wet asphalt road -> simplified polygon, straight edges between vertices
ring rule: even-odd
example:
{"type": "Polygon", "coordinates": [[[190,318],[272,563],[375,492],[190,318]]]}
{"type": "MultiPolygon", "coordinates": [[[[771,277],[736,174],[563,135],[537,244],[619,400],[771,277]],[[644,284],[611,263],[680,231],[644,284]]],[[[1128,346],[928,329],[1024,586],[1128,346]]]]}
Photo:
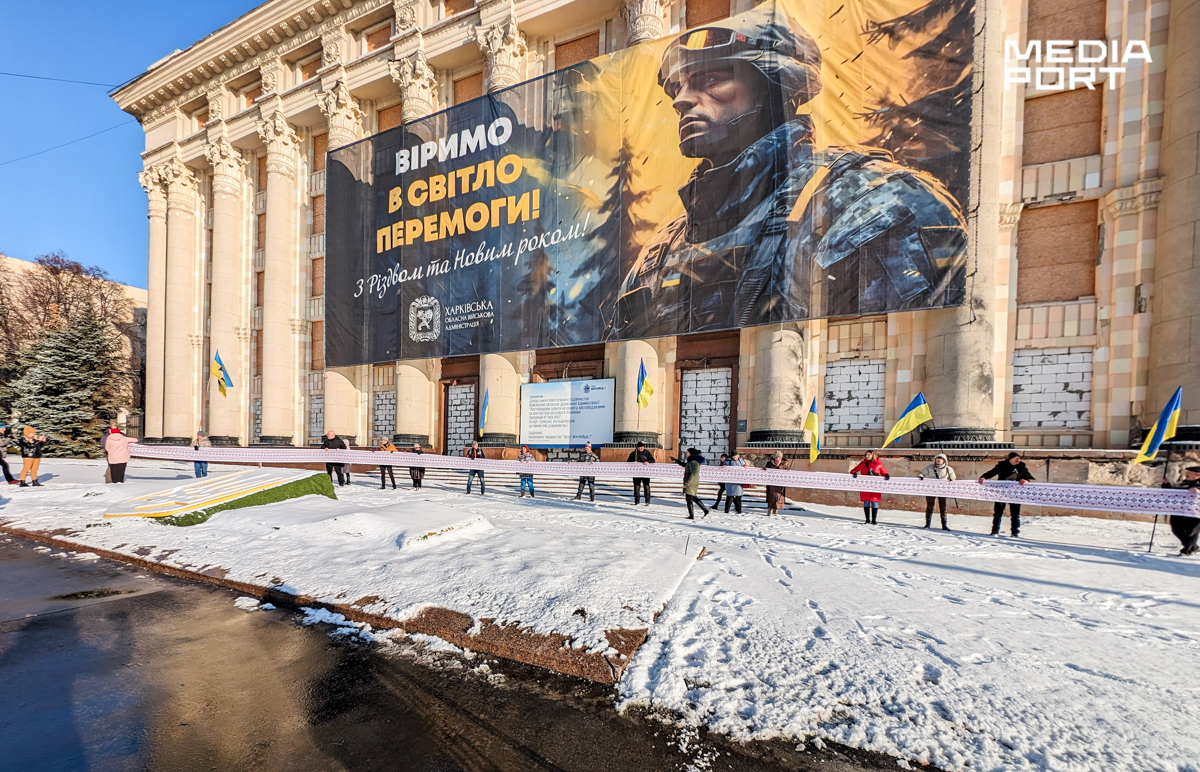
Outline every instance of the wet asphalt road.
{"type": "Polygon", "coordinates": [[[329,637],[327,626],[299,627],[295,610],[245,612],[233,606],[236,592],[151,574],[104,560],[83,561],[18,540],[0,537],[0,770],[170,770],[420,770],[424,771],[543,770],[822,770],[897,769],[894,759],[852,751],[796,752],[792,743],[733,744],[717,736],[682,731],[642,716],[615,713],[613,689],[504,661],[432,653],[408,644],[363,646],[329,637]]]}

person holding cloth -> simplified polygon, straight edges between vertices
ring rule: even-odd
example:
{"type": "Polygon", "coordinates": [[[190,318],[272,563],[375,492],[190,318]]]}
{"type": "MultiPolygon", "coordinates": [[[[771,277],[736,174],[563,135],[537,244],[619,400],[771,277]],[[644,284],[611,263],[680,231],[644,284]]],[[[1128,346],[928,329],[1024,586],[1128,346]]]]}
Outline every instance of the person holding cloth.
{"type": "Polygon", "coordinates": [[[111,483],[124,483],[127,466],[130,459],[130,446],[137,441],[121,432],[116,426],[110,428],[104,442],[103,447],[109,467],[109,478],[111,483]]]}
{"type": "Polygon", "coordinates": [[[13,436],[10,428],[6,425],[0,424],[0,462],[6,482],[11,485],[15,485],[18,481],[12,475],[6,458],[9,447],[13,440],[13,436]]]}
{"type": "MultiPolygon", "coordinates": [[[[1019,453],[1010,452],[1006,460],[999,462],[990,470],[984,473],[978,480],[980,484],[989,479],[996,478],[1002,481],[1017,481],[1021,486],[1034,479],[1021,458],[1019,453]]],[[[1019,536],[1020,526],[1020,513],[1021,505],[1016,503],[1008,504],[1011,517],[1011,534],[1014,538],[1019,536]]],[[[995,502],[994,507],[993,523],[990,535],[998,535],[1006,504],[1002,502],[995,502]]]]}
{"type": "MultiPolygon", "coordinates": [[[[738,483],[729,482],[725,484],[726,500],[724,512],[728,513],[732,504],[737,514],[742,514],[742,507],[743,485],[738,483]]],[[[749,465],[741,456],[739,451],[735,449],[731,456],[727,456],[723,462],[722,466],[735,467],[745,467],[749,465]]]]}
{"type": "MultiPolygon", "coordinates": [[[[413,489],[421,489],[425,468],[421,467],[410,467],[409,470],[413,489]]],[[[423,452],[422,447],[419,442],[414,442],[411,453],[420,456],[423,452]]]]}
{"type": "MultiPolygon", "coordinates": [[[[1200,551],[1198,544],[1200,540],[1200,518],[1172,515],[1169,520],[1171,529],[1175,536],[1180,540],[1182,548],[1179,554],[1183,556],[1188,556],[1200,551]]],[[[1177,484],[1172,485],[1164,481],[1162,487],[1167,488],[1188,489],[1194,495],[1200,495],[1200,465],[1185,467],[1183,479],[1177,484]]]]}
{"type": "MultiPolygon", "coordinates": [[[[866,453],[863,460],[851,470],[851,476],[857,478],[861,473],[870,476],[881,476],[886,480],[890,480],[890,475],[880,460],[878,454],[872,450],[866,453]]],[[[881,500],[881,494],[877,492],[860,492],[860,500],[864,506],[865,524],[876,525],[879,507],[881,500]]]]}
{"type": "MultiPolygon", "coordinates": [[[[396,490],[396,485],[393,466],[388,465],[380,465],[381,485],[381,490],[386,489],[387,480],[390,478],[393,490],[396,490]]],[[[382,438],[379,443],[380,451],[390,453],[394,453],[399,452],[393,443],[385,438],[382,438]]]]}
{"type": "MultiPolygon", "coordinates": [[[[486,495],[484,471],[477,469],[469,469],[466,493],[470,494],[474,479],[478,477],[481,491],[481,495],[486,495]]],[[[478,441],[473,441],[470,447],[465,451],[465,456],[472,460],[486,460],[485,452],[479,447],[478,441]]]]}
{"type": "MultiPolygon", "coordinates": [[[[520,497],[524,497],[526,489],[528,489],[530,497],[535,499],[535,493],[532,474],[519,473],[520,485],[520,497]]],[[[532,453],[528,445],[522,445],[520,453],[517,458],[518,463],[532,463],[536,461],[535,457],[532,453]]]]}
{"type": "Polygon", "coordinates": [[[695,448],[687,448],[688,455],[685,461],[679,458],[672,459],[678,464],[685,467],[685,473],[683,483],[683,491],[687,508],[689,513],[688,519],[695,519],[693,506],[699,506],[704,515],[708,515],[709,511],[698,496],[698,490],[701,466],[705,463],[705,459],[699,450],[695,448]]]}
{"type": "MultiPolygon", "coordinates": [[[[195,451],[199,451],[203,449],[207,449],[211,447],[211,442],[202,432],[197,432],[193,440],[193,447],[195,451]]],[[[208,471],[208,462],[197,460],[193,462],[194,470],[194,476],[197,478],[207,477],[208,471]]]]}
{"type": "MultiPolygon", "coordinates": [[[[338,437],[332,429],[326,432],[322,442],[322,448],[325,450],[344,450],[348,449],[345,441],[338,437]]],[[[332,481],[335,470],[336,472],[339,486],[346,486],[346,475],[344,469],[344,465],[339,463],[326,463],[326,470],[332,481]]]]}
{"type": "MultiPolygon", "coordinates": [[[[712,506],[714,509],[719,507],[722,499],[726,491],[726,484],[723,482],[718,482],[717,496],[712,506]]],[[[727,453],[721,453],[718,464],[720,466],[724,466],[726,461],[729,457],[727,453]]]]}
{"type": "MultiPolygon", "coordinates": [[[[579,480],[578,490],[574,500],[580,500],[582,495],[585,484],[589,489],[589,500],[595,502],[595,476],[581,476],[579,480]]],[[[591,443],[587,442],[580,453],[578,461],[581,463],[590,464],[599,463],[599,458],[593,451],[591,443]]]]}
{"type": "MultiPolygon", "coordinates": [[[[626,463],[655,464],[653,453],[646,449],[643,442],[638,442],[634,451],[630,453],[626,463]]],[[[639,494],[644,489],[645,503],[646,507],[650,505],[651,496],[649,485],[651,480],[647,477],[634,477],[633,481],[635,506],[639,504],[639,494]]]]}
{"type": "MultiPolygon", "coordinates": [[[[786,487],[782,486],[766,485],[766,501],[769,515],[777,514],[786,507],[786,487]]],[[[767,470],[791,470],[791,461],[785,459],[782,451],[775,451],[771,458],[763,468],[767,470]]]]}
{"type": "MultiPolygon", "coordinates": [[[[948,459],[945,454],[939,453],[935,457],[933,462],[922,469],[918,476],[922,480],[927,477],[938,480],[956,481],[956,472],[948,463],[948,459]]],[[[950,530],[947,525],[946,506],[946,498],[942,496],[926,496],[925,528],[930,529],[935,498],[939,508],[942,530],[950,530]]]]}

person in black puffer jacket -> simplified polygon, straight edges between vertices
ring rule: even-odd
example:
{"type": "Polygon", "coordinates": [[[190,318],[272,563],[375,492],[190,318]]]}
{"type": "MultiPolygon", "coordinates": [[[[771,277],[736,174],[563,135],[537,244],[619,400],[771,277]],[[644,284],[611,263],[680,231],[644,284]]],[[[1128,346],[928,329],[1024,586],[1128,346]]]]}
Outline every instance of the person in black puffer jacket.
{"type": "MultiPolygon", "coordinates": [[[[326,450],[347,450],[348,448],[344,440],[337,436],[333,430],[329,430],[322,440],[322,448],[326,450]]],[[[326,463],[326,470],[332,480],[334,472],[336,471],[339,486],[344,486],[347,484],[345,468],[345,464],[335,463],[326,463]]]]}
{"type": "MultiPolygon", "coordinates": [[[[984,473],[978,480],[980,484],[989,479],[995,478],[1002,481],[1015,481],[1022,485],[1035,479],[1029,471],[1017,452],[1008,453],[1007,459],[998,463],[990,470],[984,473]]],[[[1021,504],[1011,503],[1007,505],[1011,515],[1011,536],[1019,537],[1021,504]]],[[[993,523],[990,535],[998,535],[1006,503],[997,501],[994,505],[993,523]]]]}
{"type": "MultiPolygon", "coordinates": [[[[627,463],[651,464],[655,462],[653,453],[646,449],[643,442],[638,442],[634,451],[630,453],[627,459],[627,463]]],[[[649,477],[633,477],[635,507],[639,502],[640,493],[644,490],[645,504],[649,507],[651,498],[649,477]]]]}
{"type": "Polygon", "coordinates": [[[0,462],[6,482],[11,485],[17,484],[17,480],[12,475],[6,458],[9,447],[13,440],[13,436],[10,428],[4,425],[0,424],[0,462]]]}

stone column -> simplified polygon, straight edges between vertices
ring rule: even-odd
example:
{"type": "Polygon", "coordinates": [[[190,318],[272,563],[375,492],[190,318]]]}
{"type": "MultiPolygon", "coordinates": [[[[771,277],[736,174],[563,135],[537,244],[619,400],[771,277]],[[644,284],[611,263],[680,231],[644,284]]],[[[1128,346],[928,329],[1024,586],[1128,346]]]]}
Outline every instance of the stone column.
{"type": "Polygon", "coordinates": [[[435,73],[426,58],[423,48],[418,48],[415,52],[406,57],[389,62],[389,71],[392,78],[402,93],[401,120],[405,123],[427,116],[433,112],[438,99],[438,92],[435,73]]]}
{"type": "Polygon", "coordinates": [[[807,407],[805,403],[805,371],[806,349],[802,324],[783,324],[780,329],[774,327],[758,329],[755,350],[753,404],[750,412],[751,424],[749,443],[798,443],[806,441],[802,429],[807,407]]]}
{"type": "MultiPolygon", "coordinates": [[[[249,390],[250,382],[237,332],[246,303],[245,294],[247,284],[242,267],[244,262],[242,245],[243,209],[242,197],[245,161],[239,151],[224,136],[205,146],[205,153],[213,169],[213,185],[212,272],[209,331],[212,351],[219,353],[237,389],[249,390]]],[[[223,398],[214,380],[208,388],[208,428],[213,445],[239,446],[242,426],[241,391],[223,398]]]]}
{"type": "Polygon", "coordinates": [[[278,108],[267,119],[257,122],[258,133],[267,147],[267,194],[264,260],[265,270],[262,320],[263,352],[262,380],[263,394],[261,443],[265,444],[294,445],[298,395],[295,368],[295,342],[292,321],[297,315],[295,307],[296,259],[296,202],[295,198],[297,135],[278,108]]]}
{"type": "Polygon", "coordinates": [[[167,211],[165,181],[162,167],[151,167],[137,175],[148,196],[149,241],[148,258],[148,293],[146,334],[144,424],[142,434],[144,438],[161,438],[163,434],[163,405],[165,339],[167,241],[166,215],[167,211]]]}
{"type": "Polygon", "coordinates": [[[1149,429],[1176,388],[1183,386],[1181,425],[1189,425],[1188,432],[1179,432],[1179,439],[1200,437],[1200,302],[1200,178],[1200,78],[1200,4],[1171,2],[1165,67],[1164,122],[1162,130],[1160,167],[1164,180],[1159,204],[1154,276],[1153,323],[1150,339],[1149,383],[1141,422],[1149,429]]]}
{"type": "Polygon", "coordinates": [[[476,42],[487,59],[487,91],[493,93],[517,84],[522,80],[521,64],[527,52],[526,38],[518,29],[514,8],[510,6],[509,13],[506,21],[478,27],[475,32],[476,42]]]}
{"type": "Polygon", "coordinates": [[[362,396],[357,380],[355,367],[333,369],[326,369],[324,379],[324,418],[326,431],[332,430],[349,442],[370,441],[368,437],[358,438],[360,403],[362,396]]]}
{"type": "Polygon", "coordinates": [[[168,186],[167,193],[166,305],[163,403],[164,407],[163,440],[185,445],[198,429],[197,400],[202,383],[193,346],[193,336],[199,335],[199,262],[197,258],[196,207],[197,180],[192,170],[176,158],[166,165],[164,171],[168,186]]]}
{"type": "Polygon", "coordinates": [[[509,446],[516,444],[518,429],[517,419],[520,390],[520,378],[516,364],[519,354],[485,354],[480,357],[480,371],[477,395],[481,412],[485,393],[488,395],[488,405],[487,420],[483,427],[481,443],[509,446]]]}
{"type": "Polygon", "coordinates": [[[660,372],[658,351],[652,343],[642,340],[628,340],[618,344],[615,376],[616,382],[614,434],[614,443],[632,443],[643,442],[652,447],[660,447],[662,438],[662,424],[665,413],[663,407],[666,396],[660,372]],[[646,409],[640,408],[637,402],[639,369],[644,362],[650,385],[655,390],[646,409]]]}
{"type": "Polygon", "coordinates": [[[969,244],[965,304],[959,307],[928,312],[925,394],[938,427],[935,440],[958,442],[991,442],[995,440],[993,353],[997,343],[994,319],[996,300],[995,265],[998,252],[1000,225],[1000,198],[1001,118],[1003,102],[1002,3],[981,5],[976,12],[975,72],[983,74],[982,87],[974,97],[971,182],[970,189],[980,200],[970,202],[976,211],[969,221],[969,244]]]}
{"type": "Polygon", "coordinates": [[[363,115],[358,102],[350,93],[344,81],[338,81],[330,90],[317,95],[318,106],[326,119],[328,128],[328,146],[330,150],[350,144],[361,137],[363,115]]]}
{"type": "Polygon", "coordinates": [[[395,387],[397,396],[395,433],[392,439],[398,446],[411,446],[415,441],[425,446],[430,446],[434,429],[435,394],[436,380],[430,377],[428,370],[431,360],[414,360],[397,362],[395,387]]]}
{"type": "Polygon", "coordinates": [[[632,46],[662,38],[664,33],[663,16],[664,0],[625,0],[621,8],[622,15],[625,17],[627,26],[626,45],[632,46]]]}

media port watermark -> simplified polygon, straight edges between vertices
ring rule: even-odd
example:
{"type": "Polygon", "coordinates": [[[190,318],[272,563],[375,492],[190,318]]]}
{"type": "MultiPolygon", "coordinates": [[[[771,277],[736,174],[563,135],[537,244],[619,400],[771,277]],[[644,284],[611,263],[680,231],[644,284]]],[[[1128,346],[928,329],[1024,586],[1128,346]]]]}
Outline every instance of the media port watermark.
{"type": "Polygon", "coordinates": [[[1117,40],[1051,40],[1047,41],[1028,41],[1023,51],[1016,41],[1005,41],[1005,90],[1016,84],[1023,84],[1037,92],[1066,91],[1084,87],[1093,90],[1106,79],[1109,90],[1117,89],[1117,76],[1125,74],[1129,62],[1142,61],[1149,64],[1152,60],[1148,44],[1143,40],[1130,40],[1123,45],[1117,40]]]}

